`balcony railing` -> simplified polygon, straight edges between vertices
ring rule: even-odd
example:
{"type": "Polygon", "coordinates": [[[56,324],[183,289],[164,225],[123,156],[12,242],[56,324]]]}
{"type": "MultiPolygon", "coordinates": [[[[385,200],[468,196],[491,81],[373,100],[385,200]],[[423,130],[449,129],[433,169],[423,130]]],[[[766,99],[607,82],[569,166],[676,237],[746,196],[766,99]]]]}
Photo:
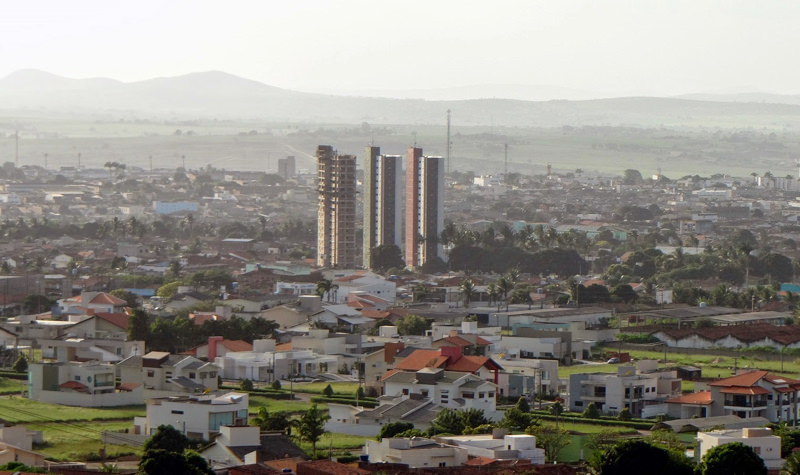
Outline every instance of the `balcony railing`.
{"type": "Polygon", "coordinates": [[[746,408],[755,407],[767,407],[767,401],[759,401],[751,402],[736,400],[725,400],[724,405],[727,406],[746,408]]]}

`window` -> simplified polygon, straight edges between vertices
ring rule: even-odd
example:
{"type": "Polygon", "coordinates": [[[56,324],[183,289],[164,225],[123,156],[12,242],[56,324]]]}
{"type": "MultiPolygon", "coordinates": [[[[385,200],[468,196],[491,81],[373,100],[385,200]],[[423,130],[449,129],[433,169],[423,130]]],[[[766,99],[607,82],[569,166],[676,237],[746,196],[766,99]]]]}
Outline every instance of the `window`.
{"type": "Polygon", "coordinates": [[[467,399],[474,399],[474,392],[462,392],[462,398],[467,399]]]}
{"type": "Polygon", "coordinates": [[[190,372],[188,377],[191,379],[195,379],[196,377],[196,373],[194,372],[190,372]]]}
{"type": "Polygon", "coordinates": [[[154,377],[154,370],[147,370],[147,377],[154,377]]]}
{"type": "Polygon", "coordinates": [[[174,414],[180,414],[180,415],[184,414],[184,411],[180,410],[172,410],[171,413],[174,414]]]}
{"type": "Polygon", "coordinates": [[[582,407],[583,405],[583,401],[575,401],[574,404],[577,407],[582,407]]]}
{"type": "Polygon", "coordinates": [[[489,398],[495,398],[495,393],[493,392],[489,392],[488,395],[489,398]]]}
{"type": "Polygon", "coordinates": [[[429,391],[430,390],[425,389],[423,390],[421,390],[420,393],[422,397],[428,397],[429,391]]]}
{"type": "Polygon", "coordinates": [[[80,381],[81,379],[82,378],[78,375],[75,376],[75,381],[80,381]]]}
{"type": "Polygon", "coordinates": [[[478,398],[481,399],[485,398],[485,393],[483,392],[479,392],[478,394],[478,398]]]}
{"type": "Polygon", "coordinates": [[[402,394],[404,395],[408,395],[409,393],[409,389],[407,388],[403,388],[402,390],[402,394]]]}

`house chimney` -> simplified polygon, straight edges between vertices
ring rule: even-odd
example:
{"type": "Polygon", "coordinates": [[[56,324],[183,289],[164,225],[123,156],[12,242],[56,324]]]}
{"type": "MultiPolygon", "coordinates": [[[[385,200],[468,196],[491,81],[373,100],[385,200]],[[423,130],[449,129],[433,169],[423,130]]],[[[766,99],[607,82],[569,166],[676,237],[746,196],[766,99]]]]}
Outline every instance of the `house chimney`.
{"type": "Polygon", "coordinates": [[[462,356],[462,349],[457,346],[444,346],[440,348],[440,355],[449,357],[448,365],[454,363],[459,360],[462,356]]]}
{"type": "Polygon", "coordinates": [[[208,340],[208,361],[213,363],[217,355],[217,347],[218,343],[225,339],[221,336],[210,336],[208,340]]]}

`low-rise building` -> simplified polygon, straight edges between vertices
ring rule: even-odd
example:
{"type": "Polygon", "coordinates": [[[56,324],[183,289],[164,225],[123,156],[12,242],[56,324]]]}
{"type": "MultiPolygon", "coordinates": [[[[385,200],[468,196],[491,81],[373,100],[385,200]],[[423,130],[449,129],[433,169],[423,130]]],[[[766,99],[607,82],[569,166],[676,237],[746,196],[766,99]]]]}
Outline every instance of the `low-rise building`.
{"type": "Polygon", "coordinates": [[[762,458],[768,470],[778,470],[784,465],[785,460],[781,458],[781,437],[772,434],[770,428],[742,428],[744,429],[721,430],[706,432],[698,432],[697,436],[698,446],[697,455],[698,459],[702,459],[708,451],[717,446],[735,442],[739,442],[752,448],[756,455],[762,458]]]}
{"type": "Polygon", "coordinates": [[[220,395],[178,396],[151,399],[147,403],[146,416],[134,418],[134,434],[153,435],[160,425],[169,425],[190,438],[200,438],[210,441],[212,436],[218,434],[222,426],[246,425],[248,416],[248,395],[244,393],[230,392],[220,395]]]}
{"type": "Polygon", "coordinates": [[[387,438],[380,441],[366,440],[365,453],[369,458],[370,462],[400,463],[405,464],[412,468],[429,467],[451,467],[463,465],[468,459],[468,451],[464,448],[442,444],[430,439],[422,438],[387,438]]]}
{"type": "Polygon", "coordinates": [[[466,449],[470,457],[483,457],[498,460],[529,460],[531,464],[545,464],[545,450],[536,447],[536,437],[531,435],[523,434],[510,435],[504,430],[500,429],[491,434],[435,437],[436,441],[466,449]]]}
{"type": "Polygon", "coordinates": [[[653,417],[667,412],[666,400],[681,395],[681,380],[677,376],[677,370],[656,370],[655,362],[641,361],[638,369],[632,365],[619,365],[617,373],[584,373],[571,375],[569,385],[569,407],[571,411],[582,412],[592,401],[602,413],[616,414],[624,408],[628,409],[634,417],[653,417]]]}
{"type": "Polygon", "coordinates": [[[92,407],[121,406],[125,405],[140,404],[143,400],[141,387],[117,388],[116,384],[115,365],[93,362],[82,363],[74,362],[66,363],[30,363],[29,368],[28,398],[37,401],[71,406],[92,407]]]}
{"type": "Polygon", "coordinates": [[[148,392],[197,393],[217,390],[219,368],[212,363],[208,363],[188,355],[172,355],[166,352],[158,352],[154,351],[141,356],[132,356],[118,363],[117,367],[122,385],[131,386],[142,385],[146,394],[153,395],[148,392]]]}

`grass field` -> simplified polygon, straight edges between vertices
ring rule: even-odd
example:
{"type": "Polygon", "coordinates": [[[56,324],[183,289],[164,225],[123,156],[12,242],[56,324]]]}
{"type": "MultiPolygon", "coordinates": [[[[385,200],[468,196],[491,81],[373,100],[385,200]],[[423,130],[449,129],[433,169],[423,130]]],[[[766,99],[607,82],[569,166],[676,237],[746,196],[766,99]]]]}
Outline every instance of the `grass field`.
{"type": "MultiPolygon", "coordinates": [[[[371,438],[367,437],[335,433],[325,433],[317,444],[317,450],[319,454],[331,450],[335,453],[353,452],[360,453],[362,450],[366,440],[371,438]]],[[[311,454],[311,444],[305,442],[301,442],[297,445],[308,453],[311,454]]]]}
{"type": "MultiPolygon", "coordinates": [[[[292,413],[299,413],[308,409],[313,405],[309,401],[293,400],[278,400],[254,395],[250,395],[249,400],[249,407],[251,412],[254,412],[258,407],[265,406],[269,412],[282,411],[286,411],[292,413]]],[[[323,404],[318,404],[318,407],[325,409],[328,407],[323,404]]]]}
{"type": "Polygon", "coordinates": [[[76,421],[128,420],[132,420],[134,416],[143,416],[145,412],[145,405],[108,408],[91,408],[73,407],[42,403],[18,397],[2,397],[0,401],[0,419],[15,423],[76,421]]]}
{"type": "MultiPolygon", "coordinates": [[[[358,388],[358,384],[354,382],[353,383],[347,382],[334,382],[330,383],[326,382],[315,382],[313,383],[294,383],[293,388],[294,392],[299,392],[317,394],[322,394],[322,391],[330,384],[335,394],[339,394],[349,396],[353,396],[358,388]]],[[[288,390],[288,387],[283,388],[288,390]]]]}
{"type": "Polygon", "coordinates": [[[131,428],[131,421],[100,422],[80,422],[66,423],[26,424],[27,429],[43,431],[44,444],[33,449],[52,459],[62,461],[87,460],[96,459],[99,455],[101,449],[105,448],[107,458],[112,458],[123,455],[135,454],[140,455],[142,451],[140,447],[122,445],[102,444],[101,439],[101,431],[117,431],[131,428]]]}

